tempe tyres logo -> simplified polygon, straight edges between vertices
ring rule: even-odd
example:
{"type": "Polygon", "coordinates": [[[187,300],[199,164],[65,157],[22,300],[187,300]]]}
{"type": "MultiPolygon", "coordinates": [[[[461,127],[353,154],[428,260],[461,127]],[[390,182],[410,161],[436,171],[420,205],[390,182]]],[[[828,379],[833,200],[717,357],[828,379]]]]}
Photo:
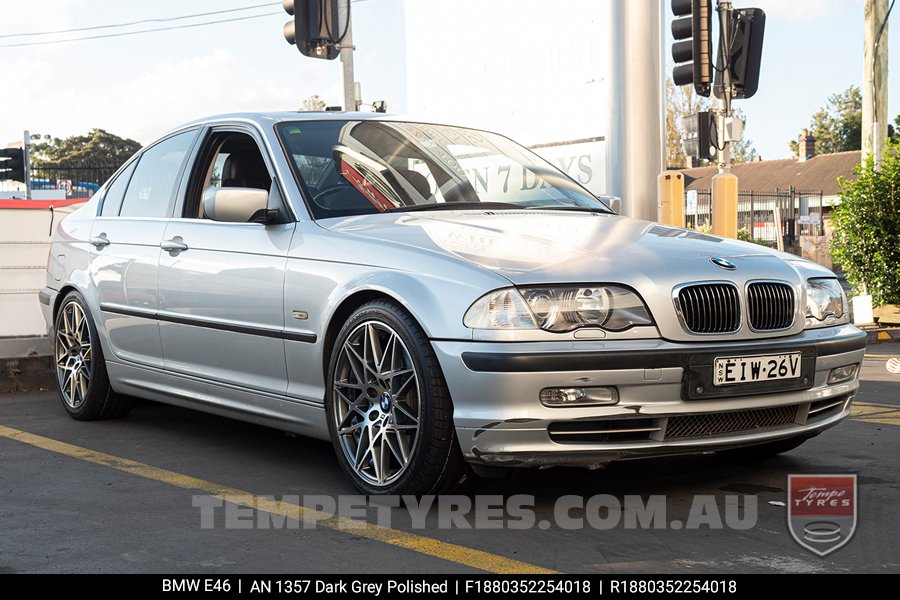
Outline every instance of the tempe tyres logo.
{"type": "Polygon", "coordinates": [[[855,532],[857,521],[857,476],[853,475],[788,475],[788,528],[794,539],[803,547],[820,556],[824,556],[838,549],[847,543],[855,532]]]}

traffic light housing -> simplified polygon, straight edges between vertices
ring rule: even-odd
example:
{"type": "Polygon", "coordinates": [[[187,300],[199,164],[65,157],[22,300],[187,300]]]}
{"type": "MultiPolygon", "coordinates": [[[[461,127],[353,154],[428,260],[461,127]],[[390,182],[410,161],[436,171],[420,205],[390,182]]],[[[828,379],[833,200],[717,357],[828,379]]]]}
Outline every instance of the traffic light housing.
{"type": "Polygon", "coordinates": [[[699,95],[709,97],[713,81],[712,38],[713,0],[672,0],[671,5],[673,13],[677,18],[672,21],[672,32],[675,42],[672,47],[672,56],[676,65],[673,71],[673,82],[679,86],[692,84],[699,95]]]}
{"type": "Polygon", "coordinates": [[[685,155],[700,159],[713,160],[716,155],[716,146],[714,116],[711,112],[703,111],[683,118],[683,124],[685,132],[683,140],[685,155]]]}
{"type": "Polygon", "coordinates": [[[21,182],[25,183],[25,169],[24,152],[22,148],[6,148],[0,150],[0,181],[9,180],[21,182]]]}
{"type": "MultiPolygon", "coordinates": [[[[762,9],[756,8],[734,9],[731,15],[730,28],[730,49],[728,57],[724,57],[720,47],[719,64],[729,69],[733,93],[731,99],[743,99],[752,97],[758,89],[766,15],[762,9]]],[[[714,92],[719,99],[723,97],[723,81],[722,73],[716,72],[714,92]]]]}
{"type": "Polygon", "coordinates": [[[309,57],[332,60],[339,55],[338,45],[345,30],[341,28],[338,17],[338,0],[283,0],[282,4],[284,9],[294,19],[285,23],[283,32],[285,38],[290,44],[295,45],[302,54],[309,57]]]}

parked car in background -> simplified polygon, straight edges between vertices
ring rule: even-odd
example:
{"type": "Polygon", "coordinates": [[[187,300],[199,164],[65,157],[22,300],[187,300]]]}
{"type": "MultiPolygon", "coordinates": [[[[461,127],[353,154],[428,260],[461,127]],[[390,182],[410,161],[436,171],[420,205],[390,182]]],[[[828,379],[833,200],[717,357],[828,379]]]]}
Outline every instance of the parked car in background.
{"type": "Polygon", "coordinates": [[[492,474],[511,468],[575,465],[592,468],[620,459],[703,452],[736,452],[760,456],[787,450],[843,420],[849,414],[867,338],[849,323],[846,299],[833,273],[810,262],[754,245],[616,215],[607,205],[534,153],[495,133],[369,114],[292,112],[211,117],[179,127],[137,153],[79,210],[62,222],[55,233],[42,303],[53,340],[60,399],[75,420],[122,417],[132,396],[193,408],[332,441],[342,469],[364,493],[436,493],[452,489],[467,473],[492,474]]]}

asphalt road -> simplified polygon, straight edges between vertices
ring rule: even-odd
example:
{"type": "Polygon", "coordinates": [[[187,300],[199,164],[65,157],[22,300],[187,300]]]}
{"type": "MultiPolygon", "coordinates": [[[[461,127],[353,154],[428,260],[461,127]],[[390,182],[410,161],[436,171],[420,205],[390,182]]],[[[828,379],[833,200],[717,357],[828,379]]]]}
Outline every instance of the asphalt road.
{"type": "MultiPolygon", "coordinates": [[[[270,525],[270,515],[328,516],[294,505],[316,495],[331,498],[355,493],[340,471],[329,444],[287,435],[260,427],[149,402],[139,402],[128,419],[110,422],[78,423],[67,417],[54,393],[0,394],[0,572],[415,573],[540,571],[617,573],[764,572],[900,572],[900,462],[900,376],[885,371],[886,355],[900,355],[900,344],[870,346],[855,416],[788,454],[754,463],[734,463],[707,456],[620,463],[602,471],[558,470],[526,472],[508,479],[473,481],[462,490],[466,496],[527,494],[535,497],[537,522],[545,527],[489,530],[438,527],[438,510],[430,512],[424,528],[416,528],[405,510],[392,511],[390,528],[341,529],[347,522],[330,518],[309,529],[270,525]],[[729,495],[756,497],[756,524],[749,529],[627,528],[623,522],[610,529],[566,528],[554,515],[554,503],[565,495],[591,496],[608,493],[623,501],[626,495],[665,495],[666,521],[688,522],[695,496],[713,497],[722,514],[729,495]],[[822,559],[796,544],[786,528],[785,490],[787,473],[858,473],[860,501],[857,533],[846,546],[822,559]],[[250,507],[230,515],[247,529],[228,526],[225,507],[214,509],[212,528],[202,528],[201,509],[193,505],[198,494],[205,498],[247,496],[236,501],[250,507]]],[[[370,507],[369,522],[374,524],[377,513],[370,507]]]]}

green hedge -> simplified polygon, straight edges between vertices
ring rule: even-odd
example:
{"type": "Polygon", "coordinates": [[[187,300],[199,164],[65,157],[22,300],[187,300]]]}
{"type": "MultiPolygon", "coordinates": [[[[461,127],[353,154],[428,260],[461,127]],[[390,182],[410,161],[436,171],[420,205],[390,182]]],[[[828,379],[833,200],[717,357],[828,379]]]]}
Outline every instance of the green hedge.
{"type": "Polygon", "coordinates": [[[876,171],[872,155],[856,168],[857,181],[840,178],[841,202],[834,210],[835,235],[832,245],[834,260],[843,267],[848,281],[858,293],[863,290],[872,295],[875,306],[900,303],[900,141],[889,142],[883,154],[880,169],[876,171]]]}

